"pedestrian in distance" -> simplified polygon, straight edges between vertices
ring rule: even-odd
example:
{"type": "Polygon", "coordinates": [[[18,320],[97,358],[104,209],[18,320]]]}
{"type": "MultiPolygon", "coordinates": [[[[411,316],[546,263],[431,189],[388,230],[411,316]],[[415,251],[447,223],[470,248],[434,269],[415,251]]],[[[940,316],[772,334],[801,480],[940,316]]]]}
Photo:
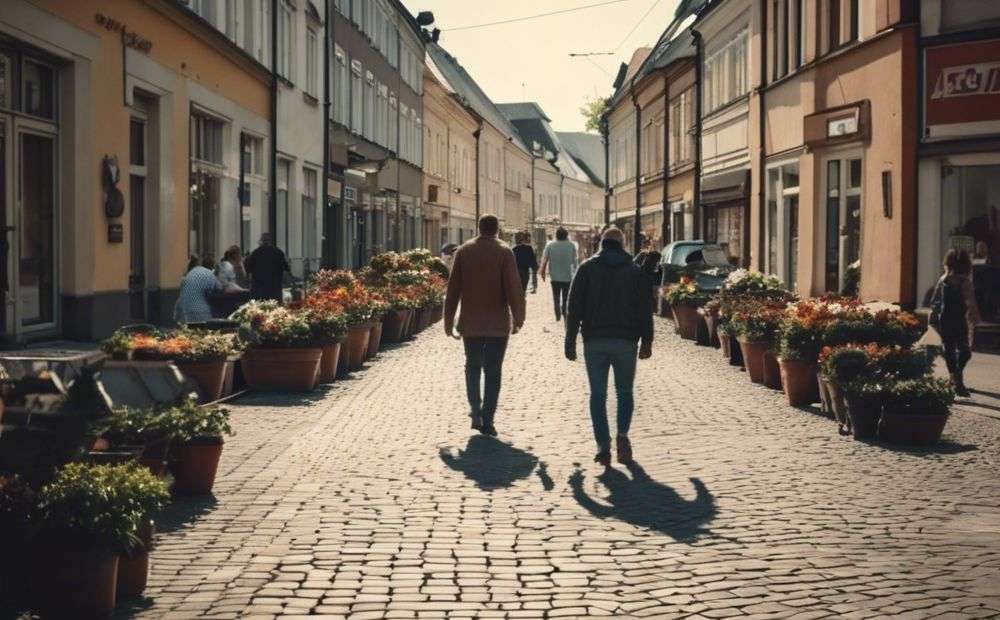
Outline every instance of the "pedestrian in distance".
{"type": "Polygon", "coordinates": [[[571,284],[565,338],[565,357],[572,362],[577,359],[576,345],[577,335],[582,331],[584,346],[584,359],[590,387],[590,414],[598,452],[593,460],[607,467],[611,463],[611,440],[607,417],[607,391],[609,370],[613,369],[617,404],[617,453],[620,464],[632,462],[632,448],[628,434],[634,410],[633,386],[638,359],[647,359],[652,355],[653,324],[648,276],[634,263],[624,248],[624,236],[621,230],[612,226],[603,233],[600,251],[581,265],[571,284]]]}
{"type": "Polygon", "coordinates": [[[520,278],[522,289],[522,293],[526,293],[529,280],[529,270],[531,274],[532,293],[536,293],[537,287],[538,265],[534,249],[530,244],[530,235],[527,233],[520,232],[515,235],[515,247],[512,249],[516,260],[518,274],[520,278]]]}
{"type": "Polygon", "coordinates": [[[181,282],[178,299],[174,309],[174,318],[177,323],[182,325],[209,322],[213,317],[208,298],[209,294],[221,290],[222,286],[213,271],[214,262],[210,257],[200,261],[196,256],[192,256],[188,265],[188,270],[181,282]]]}
{"type": "Polygon", "coordinates": [[[238,245],[234,245],[227,249],[217,269],[217,276],[224,291],[228,293],[235,292],[243,292],[246,290],[239,283],[240,279],[243,274],[243,262],[242,251],[238,245]]]}
{"type": "Polygon", "coordinates": [[[970,359],[976,325],[981,321],[971,278],[972,263],[968,253],[964,250],[951,249],[946,254],[944,261],[944,273],[940,278],[935,287],[930,306],[931,310],[930,322],[940,334],[942,341],[945,361],[956,392],[960,396],[967,398],[970,394],[964,383],[964,368],[970,359]]]}
{"type": "Polygon", "coordinates": [[[290,266],[283,252],[278,248],[274,246],[273,239],[270,233],[263,233],[260,238],[259,245],[247,258],[244,263],[246,272],[250,277],[250,297],[255,300],[275,300],[279,302],[283,302],[283,284],[285,273],[290,274],[290,266]]]}
{"type": "Polygon", "coordinates": [[[444,327],[446,335],[463,339],[466,359],[465,376],[472,428],[486,435],[496,436],[495,417],[501,385],[503,360],[510,335],[518,332],[525,321],[525,296],[512,249],[498,239],[499,221],[494,215],[483,215],[479,221],[479,235],[462,245],[456,252],[447,288],[444,316],[444,327]],[[456,322],[455,317],[460,305],[461,311],[456,322]],[[480,390],[483,378],[486,385],[480,390]]]}
{"type": "Polygon", "coordinates": [[[566,314],[570,284],[574,274],[579,264],[578,255],[578,249],[575,243],[568,240],[568,233],[565,228],[559,227],[556,232],[556,239],[547,243],[543,251],[539,275],[544,283],[548,273],[551,277],[555,316],[557,323],[566,314]]]}

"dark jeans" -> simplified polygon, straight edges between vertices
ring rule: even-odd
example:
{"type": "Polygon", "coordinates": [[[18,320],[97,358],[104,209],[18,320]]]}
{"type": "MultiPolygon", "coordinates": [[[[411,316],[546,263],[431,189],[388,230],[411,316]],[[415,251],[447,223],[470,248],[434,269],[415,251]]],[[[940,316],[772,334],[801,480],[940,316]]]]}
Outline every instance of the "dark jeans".
{"type": "Polygon", "coordinates": [[[568,296],[570,287],[570,282],[563,282],[551,281],[556,321],[560,320],[561,317],[566,315],[567,309],[568,296]]]}
{"type": "Polygon", "coordinates": [[[501,383],[501,370],[508,339],[507,337],[467,337],[463,339],[466,356],[465,372],[468,401],[473,412],[481,415],[484,425],[492,425],[497,406],[501,383]],[[481,397],[480,383],[481,375],[485,375],[485,388],[481,397]]]}
{"type": "Polygon", "coordinates": [[[590,412],[595,437],[599,450],[609,449],[611,441],[607,417],[608,375],[610,367],[614,369],[614,377],[617,400],[617,431],[619,435],[627,435],[634,410],[633,385],[636,371],[638,348],[637,342],[619,338],[592,338],[584,341],[584,358],[591,391],[590,398],[590,412]]]}
{"type": "Polygon", "coordinates": [[[944,357],[949,373],[954,374],[960,374],[971,357],[971,352],[967,335],[954,338],[943,338],[944,357]]]}

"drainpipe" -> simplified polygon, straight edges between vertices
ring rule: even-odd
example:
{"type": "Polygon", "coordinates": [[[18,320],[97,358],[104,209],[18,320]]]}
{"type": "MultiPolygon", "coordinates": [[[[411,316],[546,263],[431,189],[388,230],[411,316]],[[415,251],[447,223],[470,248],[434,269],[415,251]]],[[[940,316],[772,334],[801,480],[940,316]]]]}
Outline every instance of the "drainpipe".
{"type": "Polygon", "coordinates": [[[482,132],[483,121],[480,118],[478,128],[472,133],[475,140],[475,150],[476,162],[475,166],[476,170],[475,185],[476,196],[475,201],[476,225],[478,227],[479,218],[481,217],[481,205],[480,182],[481,165],[480,156],[480,139],[482,132]]]}
{"type": "Polygon", "coordinates": [[[669,161],[670,155],[669,134],[670,130],[669,109],[669,91],[670,83],[667,78],[668,73],[665,69],[663,73],[664,85],[664,114],[663,147],[662,198],[662,209],[661,240],[664,246],[668,241],[667,234],[670,229],[670,216],[668,204],[669,196],[669,161]]]}
{"type": "Polygon", "coordinates": [[[532,246],[535,245],[536,211],[536,186],[535,161],[539,158],[533,150],[531,153],[531,187],[532,191],[531,214],[531,224],[530,228],[531,234],[532,246]]]}
{"type": "MultiPolygon", "coordinates": [[[[766,203],[766,182],[767,178],[766,163],[767,159],[766,138],[766,107],[768,30],[767,26],[768,12],[768,2],[760,2],[761,36],[760,86],[758,90],[759,120],[758,202],[758,211],[757,268],[763,272],[765,265],[765,233],[767,208],[766,203]]],[[[750,267],[749,247],[750,243],[750,225],[749,200],[747,200],[744,209],[745,216],[743,262],[746,267],[750,267]]]]}
{"type": "Polygon", "coordinates": [[[609,125],[607,112],[601,115],[600,124],[600,130],[604,146],[604,161],[605,165],[604,186],[604,220],[605,226],[610,225],[610,199],[611,193],[610,180],[609,147],[609,125]]]}
{"type": "Polygon", "coordinates": [[[332,265],[332,238],[330,234],[329,209],[329,173],[331,165],[330,148],[331,87],[330,76],[332,48],[331,44],[333,15],[335,11],[330,0],[326,0],[324,9],[326,18],[324,24],[324,59],[323,66],[324,70],[323,83],[324,100],[323,135],[323,171],[321,176],[322,190],[322,228],[324,241],[322,251],[322,267],[328,267],[332,265]]]}
{"type": "MultiPolygon", "coordinates": [[[[919,237],[920,171],[920,147],[923,141],[923,129],[925,122],[923,106],[921,100],[916,107],[916,139],[914,151],[913,197],[914,203],[914,212],[912,216],[913,254],[912,276],[913,280],[913,308],[919,307],[922,303],[922,296],[919,287],[919,237]]],[[[917,94],[923,100],[925,89],[925,72],[924,45],[922,29],[922,12],[921,3],[917,2],[914,7],[914,18],[916,22],[916,42],[917,94]]],[[[863,269],[860,276],[864,277],[863,269]]]]}
{"type": "Polygon", "coordinates": [[[634,89],[634,81],[633,81],[631,93],[631,97],[635,111],[635,141],[636,145],[635,152],[635,230],[633,246],[636,255],[641,249],[641,128],[641,108],[638,103],[634,89]]]}
{"type": "Polygon", "coordinates": [[[276,192],[277,186],[276,178],[277,174],[277,139],[278,135],[277,124],[277,100],[278,96],[277,55],[277,0],[271,0],[271,77],[272,83],[270,113],[271,145],[269,192],[269,226],[275,246],[278,247],[277,228],[276,192]]]}
{"type": "Polygon", "coordinates": [[[701,32],[692,29],[692,34],[696,48],[695,61],[695,126],[694,179],[693,188],[694,194],[692,207],[694,224],[693,238],[699,237],[700,229],[702,172],[701,174],[702,152],[702,126],[703,84],[702,68],[703,58],[703,42],[701,32]]]}

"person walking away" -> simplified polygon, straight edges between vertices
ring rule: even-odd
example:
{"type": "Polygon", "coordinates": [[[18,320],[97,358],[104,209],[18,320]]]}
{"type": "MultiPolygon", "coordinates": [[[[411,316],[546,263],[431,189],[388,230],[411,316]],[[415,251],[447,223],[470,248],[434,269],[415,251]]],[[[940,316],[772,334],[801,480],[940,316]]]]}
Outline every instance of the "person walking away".
{"type": "Polygon", "coordinates": [[[607,418],[607,390],[609,369],[613,369],[617,403],[617,453],[620,464],[632,461],[632,448],[628,435],[634,408],[633,386],[636,369],[636,359],[647,359],[652,355],[653,323],[647,277],[624,249],[624,234],[616,227],[609,227],[602,235],[601,250],[581,265],[572,282],[569,301],[565,339],[565,357],[575,362],[577,334],[582,330],[585,363],[590,387],[590,414],[598,451],[594,461],[608,467],[611,460],[611,440],[607,418]]]}
{"type": "Polygon", "coordinates": [[[530,236],[526,233],[517,233],[515,240],[516,244],[513,250],[516,261],[516,265],[522,288],[522,293],[526,293],[529,280],[529,271],[531,272],[532,294],[537,290],[537,285],[538,265],[534,249],[530,244],[530,236]]]}
{"type": "Polygon", "coordinates": [[[285,273],[290,273],[290,266],[283,252],[273,244],[273,239],[270,233],[263,233],[260,238],[259,247],[254,250],[245,261],[245,269],[250,278],[250,297],[255,300],[277,300],[280,304],[283,300],[283,279],[285,273]]]}
{"type": "Polygon", "coordinates": [[[242,292],[246,290],[239,283],[240,277],[243,270],[243,263],[242,252],[239,246],[234,245],[226,250],[220,263],[217,270],[217,276],[224,292],[242,292]]]}
{"type": "Polygon", "coordinates": [[[931,302],[931,323],[938,331],[942,339],[945,361],[957,394],[967,398],[970,394],[964,383],[964,369],[970,358],[976,324],[981,322],[971,279],[972,264],[968,253],[964,250],[950,249],[944,259],[945,272],[938,281],[931,302]]]}
{"type": "Polygon", "coordinates": [[[179,295],[174,311],[174,320],[180,325],[209,322],[213,317],[208,298],[208,294],[221,290],[221,285],[213,271],[214,261],[207,259],[198,265],[196,257],[191,257],[195,265],[191,267],[181,281],[179,295]]]}
{"type": "Polygon", "coordinates": [[[456,252],[447,288],[444,317],[444,328],[447,335],[453,337],[455,331],[462,338],[466,354],[465,375],[472,428],[486,435],[494,436],[498,434],[494,423],[501,384],[503,360],[509,336],[519,331],[525,321],[525,298],[513,252],[507,245],[498,239],[499,221],[494,215],[483,215],[479,221],[479,236],[463,244],[456,252]],[[454,318],[460,304],[461,308],[457,323],[454,318]],[[480,387],[483,376],[486,383],[481,393],[480,387]]]}
{"type": "Polygon", "coordinates": [[[544,283],[547,273],[551,275],[551,281],[556,321],[560,321],[566,313],[570,285],[574,273],[578,266],[578,250],[576,244],[568,240],[568,233],[565,228],[559,227],[556,232],[556,239],[547,243],[543,251],[541,267],[539,274],[544,283]]]}

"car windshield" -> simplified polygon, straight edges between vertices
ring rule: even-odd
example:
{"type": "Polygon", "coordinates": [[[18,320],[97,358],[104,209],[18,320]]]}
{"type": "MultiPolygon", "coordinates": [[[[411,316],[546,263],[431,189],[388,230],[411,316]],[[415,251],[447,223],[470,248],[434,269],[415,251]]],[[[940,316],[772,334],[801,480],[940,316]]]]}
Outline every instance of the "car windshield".
{"type": "Polygon", "coordinates": [[[713,267],[726,267],[730,264],[725,253],[719,245],[706,245],[701,248],[704,263],[713,267]]]}

